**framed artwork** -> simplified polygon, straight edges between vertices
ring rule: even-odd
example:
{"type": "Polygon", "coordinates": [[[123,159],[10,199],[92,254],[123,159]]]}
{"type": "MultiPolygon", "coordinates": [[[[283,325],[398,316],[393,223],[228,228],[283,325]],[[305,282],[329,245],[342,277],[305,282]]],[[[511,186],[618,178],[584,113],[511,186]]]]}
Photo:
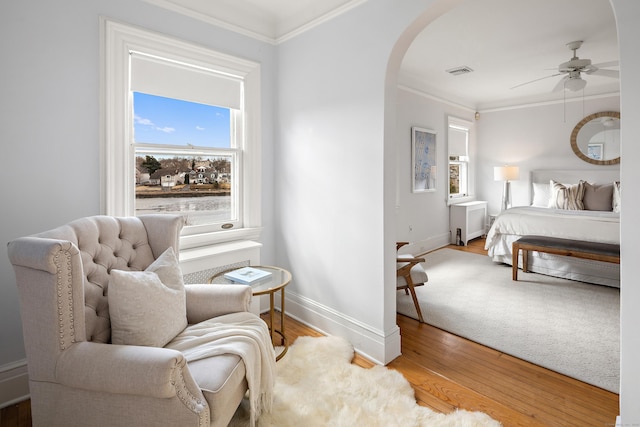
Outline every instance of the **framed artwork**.
{"type": "Polygon", "coordinates": [[[412,192],[432,192],[436,191],[437,177],[436,132],[428,129],[416,127],[412,127],[412,192]]]}
{"type": "Polygon", "coordinates": [[[602,143],[589,143],[588,146],[588,151],[587,156],[592,159],[597,160],[603,160],[603,154],[604,144],[602,143]]]}

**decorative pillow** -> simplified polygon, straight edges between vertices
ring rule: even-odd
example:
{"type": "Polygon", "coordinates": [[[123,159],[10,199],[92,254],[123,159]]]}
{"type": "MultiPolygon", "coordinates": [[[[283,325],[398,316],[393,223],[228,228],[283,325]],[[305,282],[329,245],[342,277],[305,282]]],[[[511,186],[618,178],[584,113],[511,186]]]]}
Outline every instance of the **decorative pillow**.
{"type": "Polygon", "coordinates": [[[550,182],[551,191],[551,195],[549,203],[549,208],[572,210],[584,210],[583,200],[584,195],[584,180],[575,185],[565,185],[552,180],[550,182]]]}
{"type": "Polygon", "coordinates": [[[163,347],[187,327],[186,309],[186,299],[183,281],[177,258],[173,249],[169,248],[144,271],[133,271],[111,270],[108,288],[108,299],[112,333],[112,344],[119,344],[163,347]]]}
{"type": "Polygon", "coordinates": [[[531,206],[538,207],[542,207],[546,208],[549,207],[549,203],[551,192],[550,184],[533,183],[533,200],[531,206]]]}
{"type": "Polygon", "coordinates": [[[600,211],[611,211],[613,208],[613,197],[614,187],[613,183],[597,185],[586,182],[584,184],[585,190],[583,200],[584,208],[585,210],[600,211]]]}
{"type": "Polygon", "coordinates": [[[615,181],[613,184],[613,212],[620,213],[621,205],[621,192],[620,181],[615,181]]]}

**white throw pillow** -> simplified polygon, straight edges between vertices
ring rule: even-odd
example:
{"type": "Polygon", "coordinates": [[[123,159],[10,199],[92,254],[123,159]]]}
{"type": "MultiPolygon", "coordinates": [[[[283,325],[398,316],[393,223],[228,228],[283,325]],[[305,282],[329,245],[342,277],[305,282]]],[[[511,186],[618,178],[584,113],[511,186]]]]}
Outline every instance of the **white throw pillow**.
{"type": "Polygon", "coordinates": [[[621,190],[620,181],[616,181],[612,184],[614,184],[613,199],[613,212],[620,213],[621,205],[621,190]]]}
{"type": "Polygon", "coordinates": [[[172,248],[169,248],[144,271],[133,271],[111,270],[108,288],[108,298],[113,344],[119,344],[163,347],[187,327],[186,308],[186,300],[183,280],[176,255],[172,248]]]}
{"type": "Polygon", "coordinates": [[[572,210],[584,210],[583,199],[585,190],[584,185],[584,180],[575,185],[565,185],[552,180],[550,181],[551,191],[551,195],[549,203],[549,208],[572,210]]]}
{"type": "Polygon", "coordinates": [[[542,207],[546,208],[549,207],[549,202],[551,194],[551,189],[550,184],[537,183],[533,183],[533,200],[531,206],[538,207],[542,207]]]}

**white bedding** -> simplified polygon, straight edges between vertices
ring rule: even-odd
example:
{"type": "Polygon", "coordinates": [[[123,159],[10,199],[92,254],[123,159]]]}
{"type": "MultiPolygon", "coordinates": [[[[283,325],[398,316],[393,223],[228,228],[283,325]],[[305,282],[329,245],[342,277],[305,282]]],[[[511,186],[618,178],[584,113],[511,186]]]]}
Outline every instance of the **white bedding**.
{"type": "MultiPolygon", "coordinates": [[[[493,261],[512,264],[511,251],[513,241],[524,235],[538,235],[597,242],[620,244],[619,213],[604,211],[575,211],[533,207],[515,207],[501,213],[495,220],[487,236],[485,247],[493,261]]],[[[536,272],[591,283],[619,287],[619,265],[615,264],[577,259],[533,252],[530,270],[536,272]]]]}

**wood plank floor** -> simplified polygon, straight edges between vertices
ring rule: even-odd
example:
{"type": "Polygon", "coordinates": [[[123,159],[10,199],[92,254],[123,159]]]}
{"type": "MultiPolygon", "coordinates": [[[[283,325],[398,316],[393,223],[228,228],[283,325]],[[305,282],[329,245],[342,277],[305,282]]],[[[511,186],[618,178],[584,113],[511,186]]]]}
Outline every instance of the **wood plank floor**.
{"type": "MultiPolygon", "coordinates": [[[[387,366],[402,373],[413,386],[417,402],[421,405],[443,413],[448,413],[458,409],[486,412],[505,426],[599,426],[613,426],[618,413],[619,401],[618,395],[578,381],[459,337],[404,316],[398,315],[397,319],[402,338],[402,355],[387,366]]],[[[0,410],[0,427],[25,427],[31,425],[29,400],[0,410]]],[[[291,318],[287,318],[287,339],[293,343],[298,336],[322,336],[318,332],[291,318]]],[[[478,239],[470,242],[468,246],[451,248],[483,254],[484,240],[478,239]]],[[[371,367],[373,363],[357,354],[353,363],[366,368],[371,367]]]]}

